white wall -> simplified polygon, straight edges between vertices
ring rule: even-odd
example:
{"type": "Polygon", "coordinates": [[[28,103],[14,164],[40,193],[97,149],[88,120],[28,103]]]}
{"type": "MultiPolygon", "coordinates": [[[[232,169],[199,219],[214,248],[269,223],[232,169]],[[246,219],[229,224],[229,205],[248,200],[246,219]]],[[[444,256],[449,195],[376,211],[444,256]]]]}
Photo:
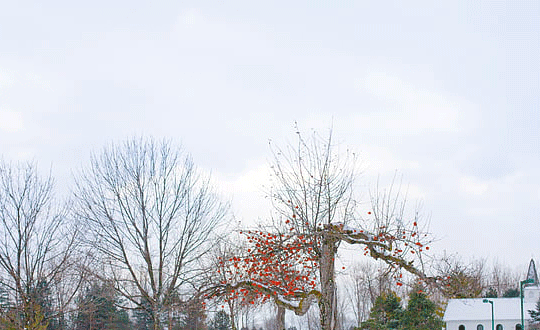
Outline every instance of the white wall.
{"type": "MultiPolygon", "coordinates": [[[[446,322],[447,324],[446,330],[458,330],[460,325],[464,325],[466,330],[477,330],[477,325],[481,323],[484,327],[484,330],[491,330],[491,320],[484,320],[480,321],[460,321],[462,322],[450,321],[446,322]]],[[[520,324],[520,320],[509,320],[501,321],[495,320],[495,328],[498,324],[502,324],[504,330],[516,330],[516,324],[520,324]]],[[[525,324],[526,330],[528,325],[525,324]]]]}

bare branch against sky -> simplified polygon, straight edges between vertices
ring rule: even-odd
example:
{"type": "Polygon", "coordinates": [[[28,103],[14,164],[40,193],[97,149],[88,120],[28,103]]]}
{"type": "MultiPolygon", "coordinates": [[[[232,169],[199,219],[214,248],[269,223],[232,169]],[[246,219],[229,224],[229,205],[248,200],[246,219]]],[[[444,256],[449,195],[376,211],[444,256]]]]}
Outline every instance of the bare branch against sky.
{"type": "Polygon", "coordinates": [[[143,307],[146,303],[151,307],[154,329],[159,329],[160,315],[175,303],[174,299],[188,293],[201,273],[199,262],[212,244],[216,228],[228,217],[228,205],[219,199],[210,184],[209,179],[198,171],[190,156],[169,142],[134,138],[121,143],[111,145],[92,157],[91,164],[82,171],[77,181],[76,195],[77,203],[77,214],[88,228],[87,239],[90,254],[94,254],[99,262],[107,265],[105,274],[95,274],[102,278],[112,280],[117,290],[133,305],[143,307]]]}
{"type": "Polygon", "coordinates": [[[540,52],[540,3],[536,0],[510,1],[418,1],[406,4],[402,1],[165,1],[105,1],[79,2],[74,1],[5,1],[0,11],[0,152],[6,160],[35,160],[51,169],[61,194],[68,194],[73,170],[88,162],[89,151],[136,134],[182,141],[198,165],[213,176],[232,198],[232,207],[240,222],[266,217],[271,208],[261,186],[267,183],[268,138],[281,145],[291,133],[296,120],[303,129],[314,129],[322,133],[332,125],[337,141],[357,151],[363,167],[363,186],[355,187],[364,197],[379,177],[387,182],[400,170],[410,201],[422,200],[432,219],[431,230],[440,240],[432,250],[499,260],[503,264],[525,267],[531,257],[540,258],[538,220],[540,216],[540,52]]]}

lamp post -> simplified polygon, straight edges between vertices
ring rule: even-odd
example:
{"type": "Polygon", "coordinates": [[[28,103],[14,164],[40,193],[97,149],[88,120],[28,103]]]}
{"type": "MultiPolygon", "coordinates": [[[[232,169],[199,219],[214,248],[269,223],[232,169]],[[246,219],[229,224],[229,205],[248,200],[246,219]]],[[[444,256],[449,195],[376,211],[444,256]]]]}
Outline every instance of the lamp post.
{"type": "Polygon", "coordinates": [[[494,309],[493,302],[492,300],[484,299],[483,298],[483,303],[490,303],[491,305],[491,316],[492,330],[494,330],[494,309]]]}
{"type": "Polygon", "coordinates": [[[524,284],[529,284],[534,282],[534,280],[529,278],[520,282],[520,297],[521,315],[521,329],[524,330],[524,322],[523,305],[523,301],[524,297],[523,292],[523,288],[524,284]]]}

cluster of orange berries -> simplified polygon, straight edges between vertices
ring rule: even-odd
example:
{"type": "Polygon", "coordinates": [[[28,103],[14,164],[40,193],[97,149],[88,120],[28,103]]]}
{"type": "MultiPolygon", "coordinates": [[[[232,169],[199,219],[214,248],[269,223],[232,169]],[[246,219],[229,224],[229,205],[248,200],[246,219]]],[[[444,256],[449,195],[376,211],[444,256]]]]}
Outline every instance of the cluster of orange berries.
{"type": "Polygon", "coordinates": [[[240,281],[250,281],[253,289],[239,288],[231,291],[226,299],[233,300],[238,299],[243,302],[254,304],[257,301],[265,302],[270,296],[293,296],[299,291],[305,292],[315,288],[317,284],[317,277],[316,272],[318,264],[315,258],[313,246],[314,240],[307,235],[289,235],[270,233],[259,231],[239,232],[244,235],[248,244],[247,255],[243,256],[235,256],[219,260],[220,270],[225,276],[221,284],[234,284],[240,281]]]}

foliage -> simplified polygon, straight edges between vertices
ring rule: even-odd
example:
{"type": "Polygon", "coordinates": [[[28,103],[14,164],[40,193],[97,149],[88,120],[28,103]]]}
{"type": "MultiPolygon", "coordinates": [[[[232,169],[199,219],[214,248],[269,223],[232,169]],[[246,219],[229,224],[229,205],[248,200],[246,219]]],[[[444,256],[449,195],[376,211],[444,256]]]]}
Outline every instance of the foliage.
{"type": "Polygon", "coordinates": [[[389,292],[382,295],[377,298],[370,314],[370,318],[366,321],[357,329],[368,330],[399,329],[400,330],[430,330],[442,328],[443,324],[442,320],[436,313],[437,309],[437,305],[429,299],[424,293],[412,291],[409,297],[407,308],[404,310],[401,305],[401,299],[393,292],[389,292]]]}
{"type": "Polygon", "coordinates": [[[422,292],[412,292],[409,296],[409,301],[406,309],[402,315],[401,324],[401,329],[406,330],[426,330],[441,329],[443,325],[443,321],[441,319],[436,313],[437,309],[437,305],[432,301],[422,292]]]}
{"type": "Polygon", "coordinates": [[[134,312],[135,320],[135,330],[148,330],[153,329],[154,324],[153,319],[152,308],[150,304],[143,298],[141,298],[134,312]]]}
{"type": "Polygon", "coordinates": [[[518,288],[511,288],[509,289],[508,289],[504,292],[503,297],[507,298],[518,297],[520,296],[520,292],[518,288]]]}
{"type": "Polygon", "coordinates": [[[131,324],[127,311],[118,309],[116,305],[118,301],[114,291],[110,286],[103,284],[93,283],[77,298],[77,315],[75,321],[75,330],[113,329],[126,330],[131,328],[131,324]]]}
{"type": "Polygon", "coordinates": [[[231,328],[231,324],[229,315],[224,311],[220,310],[214,316],[208,328],[210,330],[230,330],[231,328]]]}
{"type": "Polygon", "coordinates": [[[369,319],[361,324],[360,329],[365,330],[388,329],[395,329],[399,326],[403,311],[400,299],[395,292],[387,292],[378,297],[377,298],[371,310],[370,317],[369,319]]]}
{"type": "Polygon", "coordinates": [[[51,289],[48,280],[40,279],[32,286],[28,295],[29,299],[35,304],[39,306],[44,318],[48,322],[47,330],[57,330],[64,329],[66,325],[65,324],[64,315],[59,311],[55,311],[54,301],[53,301],[51,289]]]}
{"type": "Polygon", "coordinates": [[[483,298],[497,298],[498,296],[497,292],[496,291],[493,287],[490,287],[486,293],[484,294],[483,298]]]}
{"type": "Polygon", "coordinates": [[[28,301],[22,308],[13,308],[5,312],[0,315],[0,329],[11,330],[18,330],[22,329],[31,330],[47,330],[48,323],[39,305],[28,301]]]}
{"type": "Polygon", "coordinates": [[[535,323],[536,324],[540,323],[540,300],[536,303],[535,307],[537,307],[533,310],[530,310],[528,311],[531,318],[531,323],[535,323]]]}

